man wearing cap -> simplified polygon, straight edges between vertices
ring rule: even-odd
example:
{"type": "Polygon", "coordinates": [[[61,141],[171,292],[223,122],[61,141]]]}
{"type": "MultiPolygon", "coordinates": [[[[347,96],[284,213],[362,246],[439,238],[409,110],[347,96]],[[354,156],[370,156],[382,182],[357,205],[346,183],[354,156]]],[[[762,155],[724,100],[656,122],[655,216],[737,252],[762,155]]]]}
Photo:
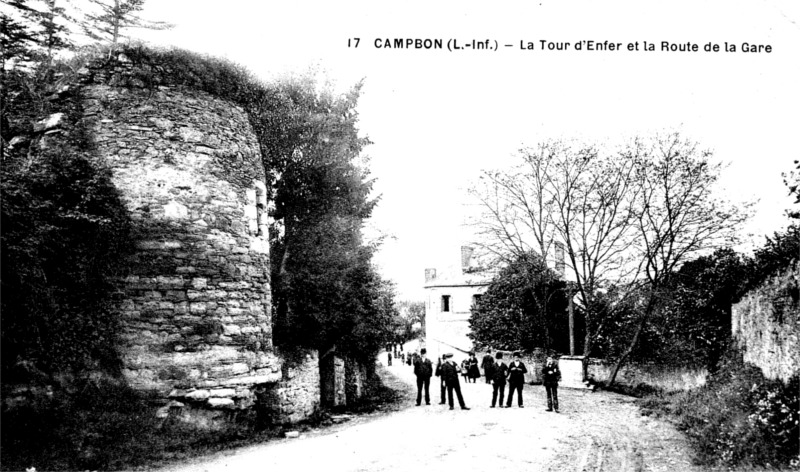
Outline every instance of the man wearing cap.
{"type": "Polygon", "coordinates": [[[448,398],[450,410],[454,410],[453,391],[455,390],[460,406],[462,410],[470,410],[466,406],[461,392],[459,378],[459,366],[452,360],[453,354],[449,353],[444,355],[445,361],[442,366],[442,376],[445,382],[447,388],[448,398]]]}
{"type": "Polygon", "coordinates": [[[558,414],[559,410],[557,391],[558,383],[561,378],[561,373],[553,357],[547,357],[546,363],[542,370],[543,383],[545,387],[547,396],[547,411],[554,411],[558,414]]]}
{"type": "Polygon", "coordinates": [[[517,390],[518,406],[519,408],[523,408],[522,390],[524,383],[524,375],[527,371],[526,366],[520,361],[520,352],[514,352],[513,355],[514,360],[510,364],[508,368],[508,380],[509,390],[507,399],[506,408],[510,408],[511,406],[514,391],[517,390]]]}
{"type": "Polygon", "coordinates": [[[433,372],[432,363],[426,356],[426,349],[422,348],[419,355],[414,362],[414,373],[416,377],[418,390],[416,404],[418,407],[421,403],[422,391],[424,385],[426,405],[430,405],[430,399],[429,392],[430,380],[433,372]]]}

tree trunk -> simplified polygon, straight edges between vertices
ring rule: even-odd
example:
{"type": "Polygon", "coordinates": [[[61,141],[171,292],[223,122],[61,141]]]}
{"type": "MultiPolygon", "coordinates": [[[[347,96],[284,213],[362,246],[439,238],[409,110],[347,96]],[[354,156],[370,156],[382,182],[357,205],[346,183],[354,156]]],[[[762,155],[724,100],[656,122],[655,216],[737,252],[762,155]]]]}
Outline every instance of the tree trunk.
{"type": "Polygon", "coordinates": [[[583,363],[583,379],[588,379],[588,363],[589,353],[591,352],[592,344],[592,336],[589,327],[588,318],[590,317],[586,316],[586,330],[584,338],[584,345],[582,354],[585,359],[583,363]]]}
{"type": "Polygon", "coordinates": [[[645,323],[647,317],[643,315],[638,325],[631,341],[623,354],[618,359],[607,381],[607,386],[612,386],[618,373],[621,368],[638,343],[638,339],[645,323]]]}
{"type": "Polygon", "coordinates": [[[113,23],[113,35],[112,44],[115,45],[118,43],[119,34],[119,30],[120,24],[122,20],[122,15],[120,7],[119,0],[115,0],[114,14],[113,23]]]}
{"type": "Polygon", "coordinates": [[[638,324],[635,332],[628,346],[622,355],[618,359],[607,381],[607,386],[612,386],[619,371],[635,348],[638,343],[639,338],[643,329],[653,310],[654,304],[654,296],[652,293],[649,297],[648,303],[642,316],[638,324]]]}
{"type": "Polygon", "coordinates": [[[569,337],[570,355],[573,356],[575,355],[575,337],[574,314],[574,310],[572,292],[570,284],[568,292],[568,298],[569,330],[569,337]]]}

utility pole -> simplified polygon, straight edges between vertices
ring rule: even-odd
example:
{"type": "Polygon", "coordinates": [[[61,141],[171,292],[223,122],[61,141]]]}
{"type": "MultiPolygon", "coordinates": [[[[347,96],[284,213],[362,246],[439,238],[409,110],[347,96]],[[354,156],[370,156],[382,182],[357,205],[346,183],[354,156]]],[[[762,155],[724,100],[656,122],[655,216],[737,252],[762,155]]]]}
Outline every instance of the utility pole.
{"type": "MultiPolygon", "coordinates": [[[[575,337],[573,295],[572,290],[573,286],[570,281],[566,281],[568,293],[568,304],[569,326],[570,355],[575,356],[575,337]]],[[[554,243],[555,249],[555,264],[556,272],[560,274],[561,278],[565,276],[565,267],[564,244],[558,241],[554,243]]]]}
{"type": "Polygon", "coordinates": [[[574,320],[574,310],[573,303],[572,284],[569,282],[567,282],[568,292],[568,304],[569,326],[570,355],[573,356],[575,355],[575,343],[574,320]]]}

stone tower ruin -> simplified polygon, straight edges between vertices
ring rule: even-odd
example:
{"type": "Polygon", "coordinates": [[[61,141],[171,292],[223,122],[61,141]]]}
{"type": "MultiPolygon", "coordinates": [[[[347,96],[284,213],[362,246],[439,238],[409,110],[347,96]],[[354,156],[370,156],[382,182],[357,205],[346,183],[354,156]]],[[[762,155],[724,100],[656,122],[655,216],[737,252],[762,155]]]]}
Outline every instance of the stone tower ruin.
{"type": "Polygon", "coordinates": [[[112,171],[113,179],[133,220],[137,249],[118,297],[123,321],[123,375],[134,388],[158,393],[172,408],[222,413],[251,407],[258,389],[281,380],[281,362],[272,347],[269,251],[266,216],[267,196],[259,145],[243,108],[200,91],[177,86],[140,86],[129,76],[133,66],[122,56],[113,67],[89,68],[82,89],[83,118],[93,137],[100,158],[112,171]]]}

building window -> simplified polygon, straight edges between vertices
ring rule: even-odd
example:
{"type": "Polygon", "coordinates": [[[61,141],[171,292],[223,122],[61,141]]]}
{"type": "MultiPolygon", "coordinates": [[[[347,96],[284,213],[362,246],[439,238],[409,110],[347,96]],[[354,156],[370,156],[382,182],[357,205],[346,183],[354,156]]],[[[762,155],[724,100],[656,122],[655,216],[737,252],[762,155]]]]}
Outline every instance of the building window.
{"type": "Polygon", "coordinates": [[[441,311],[444,312],[450,312],[450,300],[451,296],[449,295],[443,295],[442,298],[442,302],[441,307],[442,307],[441,311]]]}
{"type": "Polygon", "coordinates": [[[474,294],[472,297],[472,302],[473,306],[478,306],[476,305],[480,302],[481,296],[481,294],[474,294]]]}

